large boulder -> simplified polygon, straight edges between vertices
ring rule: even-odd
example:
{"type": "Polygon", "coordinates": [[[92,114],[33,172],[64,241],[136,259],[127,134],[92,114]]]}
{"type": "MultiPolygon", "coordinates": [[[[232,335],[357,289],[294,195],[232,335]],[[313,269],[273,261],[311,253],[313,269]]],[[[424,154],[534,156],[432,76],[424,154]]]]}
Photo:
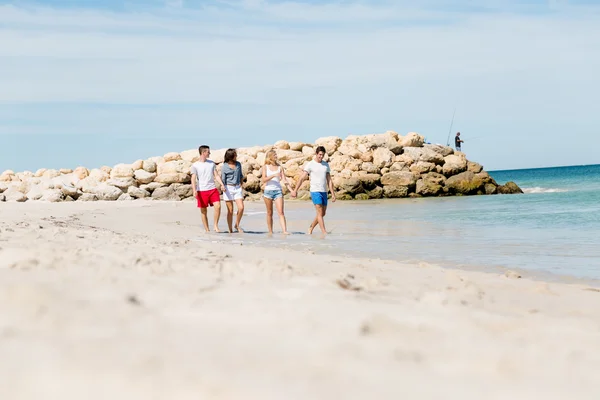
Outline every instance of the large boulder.
{"type": "Polygon", "coordinates": [[[177,194],[172,186],[165,186],[167,187],[163,187],[155,189],[152,193],[152,199],[157,200],[163,200],[178,201],[182,199],[177,194]]]}
{"type": "Polygon", "coordinates": [[[360,158],[362,153],[361,152],[357,147],[357,143],[353,141],[344,140],[341,144],[337,150],[340,154],[354,158],[360,158]]]}
{"type": "Polygon", "coordinates": [[[346,178],[342,178],[338,176],[333,177],[333,183],[335,188],[349,194],[354,194],[363,192],[362,183],[360,179],[354,177],[346,178]]]}
{"type": "Polygon", "coordinates": [[[450,177],[446,181],[445,187],[453,194],[467,195],[476,194],[479,192],[483,193],[485,189],[484,187],[485,183],[480,177],[470,171],[466,171],[450,177]]]}
{"type": "Polygon", "coordinates": [[[111,169],[110,176],[112,178],[132,178],[134,175],[134,171],[130,164],[117,164],[111,169]]]}
{"type": "Polygon", "coordinates": [[[83,202],[92,201],[97,201],[99,200],[97,195],[92,193],[83,193],[78,199],[78,201],[85,201],[83,202]]]}
{"type": "Polygon", "coordinates": [[[78,180],[84,179],[90,175],[90,171],[86,168],[81,166],[78,166],[73,172],[73,176],[78,180]]]}
{"type": "Polygon", "coordinates": [[[60,171],[53,169],[47,169],[42,176],[43,177],[49,179],[51,179],[57,177],[61,175],[60,171]]]}
{"type": "Polygon", "coordinates": [[[15,175],[14,171],[10,170],[6,170],[0,174],[0,182],[10,182],[15,175]]]}
{"type": "Polygon", "coordinates": [[[147,184],[154,181],[154,180],[157,176],[157,174],[153,172],[149,172],[143,169],[139,169],[134,172],[134,177],[137,182],[141,184],[147,184]]]}
{"type": "Polygon", "coordinates": [[[134,186],[130,186],[127,190],[127,192],[131,197],[136,198],[145,198],[150,196],[150,192],[146,190],[134,186]]]}
{"type": "MultiPolygon", "coordinates": [[[[157,175],[176,173],[189,173],[192,163],[188,161],[182,160],[173,160],[175,161],[170,161],[159,164],[157,170],[157,175]]],[[[131,175],[134,176],[134,174],[131,175]]]]}
{"type": "Polygon", "coordinates": [[[134,171],[135,172],[136,170],[143,169],[143,165],[144,161],[140,159],[137,160],[131,164],[131,167],[134,171]]]}
{"type": "Polygon", "coordinates": [[[220,164],[224,162],[224,158],[226,150],[228,149],[220,149],[212,150],[211,148],[211,152],[210,159],[211,160],[217,164],[220,164]]]}
{"type": "Polygon", "coordinates": [[[498,194],[518,194],[523,193],[522,189],[514,182],[510,181],[502,185],[498,185],[497,190],[498,194]]]}
{"type": "Polygon", "coordinates": [[[409,156],[413,163],[419,161],[442,165],[445,161],[443,155],[429,148],[407,147],[404,151],[402,160],[405,160],[409,156]]]}
{"type": "Polygon", "coordinates": [[[409,192],[409,188],[405,186],[399,186],[392,185],[388,186],[384,186],[383,189],[383,193],[384,197],[389,198],[403,198],[408,196],[409,192]]]}
{"type": "MultiPolygon", "coordinates": [[[[429,172],[435,170],[435,164],[429,162],[421,161],[417,161],[416,163],[412,164],[409,168],[410,171],[418,175],[424,174],[429,172]]],[[[395,165],[399,164],[401,163],[395,163],[395,165]]]]}
{"type": "Polygon", "coordinates": [[[303,152],[302,151],[302,150],[305,145],[304,143],[300,142],[290,142],[289,145],[290,150],[303,152]]]}
{"type": "Polygon", "coordinates": [[[41,198],[42,201],[51,202],[60,202],[64,200],[65,196],[61,189],[50,189],[43,192],[43,196],[41,198]]]}
{"type": "Polygon", "coordinates": [[[176,152],[170,152],[163,155],[163,158],[165,162],[176,161],[181,160],[182,158],[180,154],[176,152]]]}
{"type": "Polygon", "coordinates": [[[385,190],[385,186],[401,186],[409,188],[414,188],[417,179],[413,173],[409,172],[395,171],[384,174],[381,178],[381,184],[383,184],[385,190]]]}
{"type": "Polygon", "coordinates": [[[360,170],[370,174],[377,174],[380,172],[380,168],[379,168],[374,164],[371,162],[363,162],[360,167],[360,170]]]}
{"type": "Polygon", "coordinates": [[[486,183],[484,187],[485,193],[487,195],[492,195],[497,194],[497,185],[495,185],[492,183],[486,183]]]}
{"type": "Polygon", "coordinates": [[[261,182],[259,178],[253,175],[248,175],[247,178],[246,182],[242,185],[243,189],[249,192],[250,193],[259,193],[261,190],[261,182]]]}
{"type": "Polygon", "coordinates": [[[108,173],[104,170],[100,169],[93,169],[89,172],[89,176],[83,179],[91,178],[99,182],[103,182],[107,181],[110,177],[110,173],[108,173]]]}
{"type": "Polygon", "coordinates": [[[419,134],[414,132],[409,132],[406,136],[399,138],[399,143],[403,148],[410,147],[423,147],[424,143],[424,138],[423,136],[419,134]]]}
{"type": "Polygon", "coordinates": [[[371,199],[379,199],[383,197],[384,191],[382,187],[378,186],[377,186],[372,189],[365,192],[371,199]]]}
{"type": "Polygon", "coordinates": [[[88,177],[83,179],[77,182],[75,186],[84,193],[95,193],[95,189],[101,182],[97,179],[91,176],[88,177]]]}
{"type": "Polygon", "coordinates": [[[380,184],[381,180],[381,175],[377,174],[362,173],[357,176],[357,177],[362,183],[363,188],[370,190],[374,188],[380,184]]]}
{"type": "Polygon", "coordinates": [[[27,196],[23,193],[13,188],[9,187],[3,194],[4,197],[6,202],[24,202],[28,200],[27,196]]]}
{"type": "Polygon", "coordinates": [[[373,152],[373,164],[380,169],[386,167],[390,167],[392,164],[395,156],[393,152],[388,149],[384,147],[378,147],[373,152]]]}
{"type": "Polygon", "coordinates": [[[423,178],[418,180],[416,184],[416,193],[422,196],[435,196],[443,193],[443,186],[434,179],[428,179],[429,174],[423,177],[423,178]]]}
{"type": "Polygon", "coordinates": [[[467,170],[476,174],[479,173],[483,170],[483,166],[475,162],[469,161],[467,161],[467,170]]]}
{"type": "Polygon", "coordinates": [[[107,184],[118,188],[122,190],[123,191],[127,191],[127,189],[131,186],[136,186],[136,182],[134,178],[132,177],[115,177],[117,178],[112,178],[106,181],[107,184]]]}
{"type": "MultiPolygon", "coordinates": [[[[155,161],[151,160],[147,159],[149,160],[144,160],[142,164],[142,169],[147,172],[151,173],[155,173],[157,169],[157,165],[155,161]]],[[[191,162],[193,162],[190,160],[185,160],[191,162]]]]}
{"type": "Polygon", "coordinates": [[[0,182],[0,193],[2,193],[6,190],[8,189],[8,184],[7,184],[4,182],[0,182]]]}
{"type": "Polygon", "coordinates": [[[157,175],[153,182],[156,182],[165,184],[182,183],[187,183],[191,182],[191,175],[184,173],[166,173],[157,175]]]}
{"type": "Polygon", "coordinates": [[[109,201],[113,201],[118,199],[123,193],[123,191],[117,187],[108,184],[104,182],[99,184],[93,190],[93,194],[95,194],[99,200],[109,201]]]}
{"type": "Polygon", "coordinates": [[[193,193],[193,189],[191,184],[174,184],[170,186],[174,189],[174,190],[177,196],[181,199],[192,197],[193,193]]]}
{"type": "Polygon", "coordinates": [[[141,185],[138,187],[141,189],[147,191],[150,193],[156,189],[158,188],[167,186],[167,184],[156,182],[150,182],[152,183],[141,185]]]}
{"type": "Polygon", "coordinates": [[[62,185],[60,189],[63,194],[65,197],[69,196],[73,198],[73,199],[77,199],[80,195],[81,194],[77,189],[75,186],[67,185],[62,185]]]}
{"type": "Polygon", "coordinates": [[[413,166],[411,164],[407,164],[403,162],[394,162],[389,169],[389,171],[404,171],[408,172],[412,170],[409,168],[413,166]]]}
{"type": "MultiPolygon", "coordinates": [[[[319,146],[323,146],[326,150],[327,154],[331,156],[338,148],[341,144],[343,140],[339,137],[334,136],[330,136],[328,137],[324,137],[320,138],[315,141],[315,147],[319,146]]],[[[314,155],[314,150],[312,152],[314,155]]]]}
{"type": "Polygon", "coordinates": [[[438,144],[424,144],[423,146],[424,148],[429,149],[441,154],[444,158],[445,157],[454,153],[454,151],[452,147],[440,145],[438,144]]]}
{"type": "Polygon", "coordinates": [[[31,187],[30,187],[26,193],[26,196],[28,200],[33,201],[39,200],[43,197],[44,193],[45,190],[53,190],[55,189],[44,189],[43,186],[39,185],[35,185],[31,187]]]}
{"type": "Polygon", "coordinates": [[[290,148],[290,146],[288,142],[284,140],[280,140],[274,143],[274,148],[276,149],[289,150],[290,148]]]}
{"type": "Polygon", "coordinates": [[[303,153],[299,151],[297,151],[286,149],[277,149],[276,152],[278,160],[282,163],[284,163],[290,160],[295,159],[305,159],[305,157],[303,153]]]}
{"type": "Polygon", "coordinates": [[[171,161],[160,164],[158,164],[157,175],[154,180],[156,182],[168,184],[177,183],[189,183],[191,180],[191,176],[189,172],[192,164],[188,161],[182,160],[175,161],[171,161]]]}
{"type": "Polygon", "coordinates": [[[463,172],[467,170],[467,161],[464,155],[460,154],[461,155],[453,154],[454,155],[449,155],[444,158],[443,170],[443,174],[447,176],[455,175],[463,172]]]}

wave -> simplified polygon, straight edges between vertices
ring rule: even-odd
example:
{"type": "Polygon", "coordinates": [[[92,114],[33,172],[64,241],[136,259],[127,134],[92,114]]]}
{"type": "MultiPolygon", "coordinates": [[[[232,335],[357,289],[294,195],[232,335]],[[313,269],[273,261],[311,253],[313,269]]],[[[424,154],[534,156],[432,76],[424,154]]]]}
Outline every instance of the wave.
{"type": "Polygon", "coordinates": [[[567,189],[551,188],[534,187],[532,188],[522,188],[523,192],[526,193],[554,193],[565,192],[569,191],[567,189]]]}

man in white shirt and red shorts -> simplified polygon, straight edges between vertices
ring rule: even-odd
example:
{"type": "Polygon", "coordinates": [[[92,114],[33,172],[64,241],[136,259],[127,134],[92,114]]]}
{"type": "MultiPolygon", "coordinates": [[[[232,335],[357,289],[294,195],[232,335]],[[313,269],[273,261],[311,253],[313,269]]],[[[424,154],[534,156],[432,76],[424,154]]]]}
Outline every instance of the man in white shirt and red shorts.
{"type": "Polygon", "coordinates": [[[191,165],[192,183],[192,188],[197,200],[197,206],[201,209],[202,217],[202,221],[206,232],[210,232],[208,223],[207,210],[209,206],[214,208],[214,228],[215,232],[220,232],[218,225],[221,209],[220,198],[220,194],[215,185],[215,179],[221,186],[222,190],[225,190],[225,185],[216,170],[216,164],[212,161],[208,159],[210,155],[210,147],[206,145],[199,146],[200,159],[191,165]]]}

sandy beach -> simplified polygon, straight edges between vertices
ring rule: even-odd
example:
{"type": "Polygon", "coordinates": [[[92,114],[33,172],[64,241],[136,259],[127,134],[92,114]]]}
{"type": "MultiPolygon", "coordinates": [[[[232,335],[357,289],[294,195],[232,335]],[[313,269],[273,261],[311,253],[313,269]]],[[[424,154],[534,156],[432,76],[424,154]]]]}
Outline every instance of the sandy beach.
{"type": "MultiPolygon", "coordinates": [[[[570,284],[510,277],[495,273],[449,270],[422,262],[419,266],[378,259],[375,248],[372,260],[315,254],[310,250],[271,247],[267,236],[263,246],[249,246],[239,242],[222,243],[217,234],[214,241],[190,240],[202,234],[200,214],[192,202],[156,201],[71,203],[5,203],[0,205],[0,393],[2,399],[347,399],[597,399],[600,387],[600,289],[584,283],[570,284]]],[[[305,221],[289,221],[291,230],[304,229],[305,221]]],[[[220,228],[226,226],[223,212],[220,228]]]]}

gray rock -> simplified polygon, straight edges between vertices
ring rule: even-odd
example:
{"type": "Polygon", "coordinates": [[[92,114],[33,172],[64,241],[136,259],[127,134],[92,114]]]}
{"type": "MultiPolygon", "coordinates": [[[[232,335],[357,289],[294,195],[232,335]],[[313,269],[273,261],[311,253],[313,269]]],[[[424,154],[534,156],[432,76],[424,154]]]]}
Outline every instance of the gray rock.
{"type": "Polygon", "coordinates": [[[169,186],[167,187],[163,187],[155,189],[152,194],[152,199],[157,200],[166,200],[177,201],[181,200],[179,196],[176,193],[173,187],[169,186]]]}
{"type": "Polygon", "coordinates": [[[383,190],[384,192],[384,197],[389,198],[402,198],[407,197],[409,192],[409,188],[406,186],[400,186],[391,185],[387,186],[384,186],[383,190]]]}
{"type": "Polygon", "coordinates": [[[140,188],[134,186],[130,186],[132,187],[129,187],[127,192],[131,197],[136,198],[145,198],[150,196],[150,193],[140,187],[140,188]]]}
{"type": "Polygon", "coordinates": [[[84,193],[76,200],[81,201],[98,201],[99,199],[97,195],[92,193],[84,193]]]}

